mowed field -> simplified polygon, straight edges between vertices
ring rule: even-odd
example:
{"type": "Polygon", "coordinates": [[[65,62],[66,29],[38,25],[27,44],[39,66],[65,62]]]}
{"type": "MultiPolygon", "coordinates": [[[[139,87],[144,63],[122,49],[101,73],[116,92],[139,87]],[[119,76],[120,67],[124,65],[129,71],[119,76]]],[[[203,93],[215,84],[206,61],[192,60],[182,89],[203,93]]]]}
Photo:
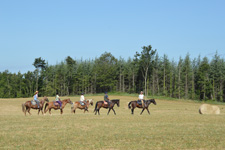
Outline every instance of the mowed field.
{"type": "MultiPolygon", "coordinates": [[[[41,114],[37,116],[37,110],[31,110],[32,115],[23,116],[21,104],[32,98],[0,99],[0,149],[101,149],[105,150],[128,149],[215,149],[225,149],[225,105],[218,105],[221,110],[221,115],[199,115],[198,110],[201,103],[186,101],[178,101],[160,100],[156,99],[157,105],[151,104],[149,108],[151,113],[149,116],[146,110],[140,115],[141,109],[136,108],[133,116],[127,106],[128,102],[138,98],[129,96],[108,96],[112,99],[120,99],[120,107],[114,106],[117,116],[111,112],[107,116],[107,109],[100,109],[100,115],[93,115],[94,105],[89,107],[89,112],[84,114],[82,110],[77,110],[75,115],[71,113],[71,105],[67,103],[62,116],[58,110],[52,110],[52,117],[48,114],[45,116],[41,114]]],[[[103,96],[90,96],[85,98],[93,98],[95,102],[103,99],[103,96]]],[[[68,97],[73,101],[78,101],[80,97],[68,97]]],[[[50,101],[55,100],[51,96],[50,101]]],[[[68,98],[64,96],[62,99],[68,98]]]]}

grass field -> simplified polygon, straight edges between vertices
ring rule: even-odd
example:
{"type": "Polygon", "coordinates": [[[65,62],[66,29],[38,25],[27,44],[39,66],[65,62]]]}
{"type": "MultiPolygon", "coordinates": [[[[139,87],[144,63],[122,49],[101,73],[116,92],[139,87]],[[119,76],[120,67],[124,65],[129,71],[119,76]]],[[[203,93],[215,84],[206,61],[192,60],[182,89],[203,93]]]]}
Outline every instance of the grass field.
{"type": "MultiPolygon", "coordinates": [[[[201,103],[186,101],[178,101],[160,100],[156,99],[157,105],[150,104],[150,109],[151,115],[148,115],[146,111],[140,116],[141,109],[135,109],[133,116],[127,106],[127,103],[132,100],[136,100],[136,97],[126,96],[110,96],[111,99],[121,99],[120,107],[115,106],[116,115],[111,112],[107,117],[107,109],[100,109],[101,116],[93,114],[94,105],[89,107],[89,112],[84,114],[82,110],[77,110],[75,114],[71,114],[70,109],[71,105],[68,103],[64,110],[64,114],[61,116],[59,111],[52,110],[52,117],[48,114],[45,116],[41,115],[37,116],[37,110],[31,110],[32,115],[23,116],[21,104],[30,99],[0,99],[0,149],[101,149],[105,150],[130,149],[213,149],[225,149],[225,116],[224,105],[218,105],[221,110],[221,115],[199,115],[198,110],[201,103]]],[[[103,96],[90,96],[85,98],[94,98],[94,103],[98,100],[103,100],[103,96]]],[[[70,97],[72,101],[77,101],[79,97],[70,97]]],[[[51,97],[48,99],[52,100],[55,99],[51,97]]],[[[63,99],[68,97],[63,97],[63,99]]]]}

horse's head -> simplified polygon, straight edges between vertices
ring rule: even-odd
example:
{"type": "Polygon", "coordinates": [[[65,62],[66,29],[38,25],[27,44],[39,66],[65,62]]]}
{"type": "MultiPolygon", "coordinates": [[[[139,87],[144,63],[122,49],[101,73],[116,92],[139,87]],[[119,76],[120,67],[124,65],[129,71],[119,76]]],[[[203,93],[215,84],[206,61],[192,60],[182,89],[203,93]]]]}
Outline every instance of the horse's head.
{"type": "Polygon", "coordinates": [[[150,99],[150,103],[154,103],[152,104],[156,105],[156,103],[155,99],[150,99]]]}
{"type": "Polygon", "coordinates": [[[69,99],[71,98],[67,99],[66,98],[66,102],[71,104],[72,105],[73,104],[71,100],[69,99]]]}
{"type": "Polygon", "coordinates": [[[88,99],[87,102],[93,106],[93,99],[88,99]]]}
{"type": "Polygon", "coordinates": [[[48,98],[45,96],[44,95],[44,99],[43,97],[44,101],[45,101],[49,102],[48,98]]]}
{"type": "Polygon", "coordinates": [[[90,99],[89,103],[93,106],[93,99],[90,99]]]}
{"type": "Polygon", "coordinates": [[[117,106],[119,107],[120,106],[119,102],[121,101],[117,100],[119,101],[116,101],[117,106]]]}

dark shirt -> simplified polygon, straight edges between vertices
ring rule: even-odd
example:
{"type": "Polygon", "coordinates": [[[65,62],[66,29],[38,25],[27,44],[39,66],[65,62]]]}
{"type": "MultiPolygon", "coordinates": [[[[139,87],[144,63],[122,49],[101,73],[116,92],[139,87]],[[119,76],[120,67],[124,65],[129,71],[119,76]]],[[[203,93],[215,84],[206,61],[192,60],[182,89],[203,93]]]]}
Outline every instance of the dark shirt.
{"type": "Polygon", "coordinates": [[[108,95],[105,95],[104,97],[104,101],[108,101],[108,95]]]}

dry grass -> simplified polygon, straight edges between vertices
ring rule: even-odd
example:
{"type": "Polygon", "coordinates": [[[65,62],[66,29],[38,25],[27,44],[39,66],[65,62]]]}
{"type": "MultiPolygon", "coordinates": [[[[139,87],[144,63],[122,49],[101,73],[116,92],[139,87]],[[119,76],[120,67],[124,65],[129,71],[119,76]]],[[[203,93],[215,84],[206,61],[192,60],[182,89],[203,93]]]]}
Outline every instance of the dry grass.
{"type": "MultiPolygon", "coordinates": [[[[144,111],[143,115],[140,116],[141,109],[135,109],[133,116],[128,108],[127,110],[127,103],[132,100],[136,100],[136,97],[120,96],[110,96],[111,99],[115,99],[119,98],[121,101],[120,107],[115,106],[116,116],[111,111],[109,116],[107,116],[107,109],[100,109],[101,116],[93,114],[94,106],[90,106],[89,113],[84,114],[82,110],[77,110],[75,115],[70,113],[70,104],[68,104],[64,110],[64,114],[60,115],[59,111],[52,110],[53,117],[48,114],[45,116],[37,115],[37,110],[31,110],[32,116],[25,117],[22,111],[21,104],[30,99],[0,99],[0,149],[101,149],[106,150],[129,149],[215,149],[225,149],[225,114],[223,110],[224,105],[218,105],[221,111],[221,115],[200,115],[198,111],[199,107],[202,104],[185,101],[179,101],[157,100],[156,99],[157,105],[150,105],[151,116],[144,111]]],[[[103,96],[95,96],[86,98],[94,98],[94,103],[97,100],[102,100],[103,96]]],[[[69,97],[74,101],[80,99],[77,97],[69,97]]]]}

